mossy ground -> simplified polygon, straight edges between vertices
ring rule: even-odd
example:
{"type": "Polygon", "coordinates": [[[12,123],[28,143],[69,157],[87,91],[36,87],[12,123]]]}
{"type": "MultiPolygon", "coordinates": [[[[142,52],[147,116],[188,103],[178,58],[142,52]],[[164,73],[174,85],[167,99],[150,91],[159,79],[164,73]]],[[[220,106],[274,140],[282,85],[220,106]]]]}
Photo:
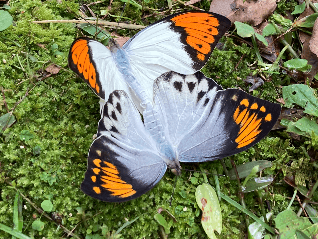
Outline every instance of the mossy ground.
{"type": "MultiPolygon", "coordinates": [[[[118,229],[128,220],[138,219],[121,232],[123,238],[158,238],[159,225],[154,219],[157,209],[161,207],[171,212],[178,221],[172,224],[170,238],[205,238],[206,236],[201,226],[201,212],[195,201],[195,188],[204,181],[200,173],[183,172],[181,177],[177,181],[176,190],[170,207],[169,202],[173,189],[175,178],[169,171],[154,189],[136,200],[120,204],[101,202],[87,196],[81,192],[80,187],[86,168],[87,154],[97,128],[99,117],[99,100],[82,80],[76,77],[67,67],[67,57],[70,45],[79,32],[72,23],[33,24],[32,20],[72,19],[78,18],[79,1],[69,1],[11,0],[9,13],[14,17],[14,26],[0,33],[0,82],[9,110],[26,95],[14,112],[17,122],[0,135],[0,223],[13,227],[12,215],[15,194],[17,189],[39,207],[44,200],[50,199],[54,206],[53,211],[62,215],[64,227],[83,238],[87,235],[101,235],[118,229]],[[62,67],[59,73],[46,78],[43,69],[52,63],[62,67]]],[[[248,151],[225,159],[226,165],[231,168],[230,158],[238,165],[253,160],[271,160],[275,166],[266,174],[278,174],[274,184],[262,196],[271,202],[274,214],[284,210],[290,201],[285,197],[290,196],[289,190],[281,184],[283,175],[280,170],[286,171],[288,162],[302,159],[306,161],[307,157],[301,149],[293,145],[287,134],[274,132],[248,151]]],[[[202,72],[213,78],[225,88],[238,87],[248,91],[248,86],[242,80],[252,72],[251,66],[256,58],[250,47],[243,44],[238,46],[230,36],[223,39],[226,51],[215,50],[209,62],[202,72]]],[[[41,215],[28,203],[24,200],[23,216],[24,222],[23,233],[34,238],[55,238],[66,237],[66,233],[55,223],[42,217],[45,224],[43,231],[39,232],[32,229],[31,223],[41,215]]],[[[245,233],[244,214],[222,200],[223,230],[220,238],[243,238],[245,233]]],[[[254,92],[258,97],[272,101],[280,97],[280,77],[275,77],[273,81],[265,83],[261,90],[254,92]]],[[[134,20],[138,24],[150,24],[163,16],[153,16],[145,19],[141,19],[141,12],[131,4],[125,7],[124,16],[134,20]]],[[[219,177],[222,192],[237,201],[237,183],[224,177],[219,177]]],[[[246,207],[261,217],[259,205],[255,200],[253,192],[245,195],[246,207]]],[[[210,172],[214,169],[223,175],[223,167],[219,161],[203,163],[203,168],[210,172]]],[[[148,8],[167,9],[167,1],[142,1],[148,8]]],[[[112,15],[120,16],[123,12],[123,2],[114,0],[111,11],[112,15]]],[[[108,3],[95,5],[92,9],[97,13],[102,9],[107,9],[108,3]]],[[[0,102],[0,115],[8,113],[2,96],[0,102]]],[[[136,31],[118,30],[118,34],[132,36],[136,31]]],[[[196,164],[182,164],[183,168],[198,169],[196,164]]],[[[203,1],[199,7],[209,9],[209,1],[203,1]]],[[[0,231],[0,238],[10,238],[9,234],[0,231]]],[[[208,176],[211,185],[215,186],[213,176],[208,176]]],[[[305,171],[298,176],[305,182],[305,171]]],[[[163,214],[169,222],[173,219],[163,214]]],[[[295,165],[294,172],[300,167],[295,165]]],[[[117,20],[111,17],[109,21],[117,20]]]]}

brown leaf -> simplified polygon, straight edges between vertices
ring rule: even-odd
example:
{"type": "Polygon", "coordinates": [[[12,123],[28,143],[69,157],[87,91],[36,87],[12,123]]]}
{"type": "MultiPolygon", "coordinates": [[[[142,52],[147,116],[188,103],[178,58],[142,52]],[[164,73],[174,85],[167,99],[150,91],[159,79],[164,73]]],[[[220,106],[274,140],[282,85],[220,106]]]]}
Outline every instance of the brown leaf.
{"type": "Polygon", "coordinates": [[[200,0],[191,0],[183,4],[186,6],[189,5],[192,5],[196,3],[202,1],[200,0]]]}
{"type": "Polygon", "coordinates": [[[264,84],[264,82],[260,77],[252,76],[247,76],[247,77],[244,81],[251,84],[253,85],[251,87],[250,85],[249,92],[251,92],[259,87],[264,84]]]}
{"type": "Polygon", "coordinates": [[[271,15],[276,8],[277,4],[276,5],[276,0],[270,0],[250,1],[246,0],[244,3],[243,0],[236,0],[236,11],[231,13],[227,17],[233,22],[237,21],[250,23],[251,25],[255,26],[259,24],[265,20],[269,15],[271,15]]]}
{"type": "Polygon", "coordinates": [[[116,38],[117,43],[122,47],[130,38],[128,37],[118,37],[120,38],[116,38]]]}
{"type": "MultiPolygon", "coordinates": [[[[314,13],[314,12],[311,7],[306,7],[303,13],[302,12],[298,18],[299,19],[301,19],[314,13]]],[[[300,39],[303,44],[305,41],[310,39],[310,35],[301,31],[300,30],[299,35],[300,39]]],[[[311,0],[312,3],[317,3],[318,1],[318,0],[311,0]]]]}
{"type": "MultiPolygon", "coordinates": [[[[272,129],[272,130],[283,129],[287,127],[280,125],[280,121],[283,119],[287,119],[291,121],[294,121],[303,117],[304,115],[303,111],[305,110],[299,109],[292,109],[283,107],[281,110],[281,113],[278,119],[278,120],[272,129]]],[[[279,99],[276,100],[279,101],[279,99]]]]}
{"type": "Polygon", "coordinates": [[[312,36],[309,42],[309,47],[312,53],[313,52],[317,57],[318,55],[318,20],[317,18],[314,24],[312,35],[312,36]]]}
{"type": "Polygon", "coordinates": [[[235,5],[234,0],[213,0],[211,3],[209,11],[212,12],[217,13],[224,16],[227,16],[232,13],[232,6],[235,5]]]}
{"type": "Polygon", "coordinates": [[[59,73],[60,69],[60,67],[54,64],[52,64],[48,66],[45,70],[45,71],[54,75],[59,73]]]}
{"type": "MultiPolygon", "coordinates": [[[[276,60],[279,53],[279,48],[278,44],[275,44],[273,37],[274,36],[268,36],[264,38],[267,40],[268,44],[268,46],[265,46],[262,42],[257,39],[258,46],[261,54],[262,56],[263,57],[271,62],[273,62],[276,60]]],[[[268,24],[268,22],[265,22],[253,28],[257,31],[255,32],[259,33],[261,36],[263,30],[268,24]]]]}
{"type": "MultiPolygon", "coordinates": [[[[310,48],[310,41],[312,40],[306,40],[303,45],[302,53],[301,57],[302,59],[306,59],[308,62],[312,67],[310,72],[305,72],[304,75],[306,79],[308,77],[310,81],[311,82],[318,71],[318,59],[317,55],[312,52],[310,48]]],[[[314,44],[317,52],[317,43],[313,43],[313,46],[314,44]]],[[[314,46],[313,47],[314,49],[314,46]]]]}
{"type": "Polygon", "coordinates": [[[276,101],[282,104],[285,104],[285,102],[283,98],[279,98],[277,99],[276,100],[276,101]]]}
{"type": "Polygon", "coordinates": [[[127,41],[131,38],[127,37],[123,37],[114,32],[113,33],[112,31],[111,36],[115,37],[116,42],[120,45],[121,48],[125,43],[127,41]]]}

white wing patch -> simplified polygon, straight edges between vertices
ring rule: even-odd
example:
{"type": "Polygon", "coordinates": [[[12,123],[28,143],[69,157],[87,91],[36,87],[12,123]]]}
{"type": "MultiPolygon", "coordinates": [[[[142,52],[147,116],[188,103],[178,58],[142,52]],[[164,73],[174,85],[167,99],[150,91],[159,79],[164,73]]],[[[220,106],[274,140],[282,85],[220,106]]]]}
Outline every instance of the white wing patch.
{"type": "Polygon", "coordinates": [[[144,87],[151,100],[153,97],[153,84],[154,80],[164,73],[170,71],[174,71],[183,74],[193,74],[196,70],[192,68],[193,61],[184,49],[184,45],[180,42],[180,34],[170,29],[172,22],[162,22],[148,27],[146,31],[141,31],[132,38],[124,45],[123,49],[125,49],[129,58],[133,74],[144,87]]]}
{"type": "Polygon", "coordinates": [[[210,109],[209,107],[218,89],[222,89],[212,80],[204,77],[202,73],[198,73],[195,75],[186,76],[172,72],[170,72],[157,79],[154,86],[155,98],[155,109],[160,117],[161,122],[163,122],[164,132],[170,140],[174,147],[177,147],[182,139],[201,121],[198,120],[204,121],[205,117],[207,117],[210,109]],[[211,99],[208,99],[207,93],[209,92],[211,99]]]}
{"type": "Polygon", "coordinates": [[[114,89],[118,90],[122,90],[129,93],[129,88],[124,79],[122,75],[119,71],[112,56],[110,51],[102,44],[96,41],[90,40],[88,43],[92,50],[92,56],[96,66],[100,79],[101,87],[105,94],[105,100],[107,100],[109,95],[114,89]]]}

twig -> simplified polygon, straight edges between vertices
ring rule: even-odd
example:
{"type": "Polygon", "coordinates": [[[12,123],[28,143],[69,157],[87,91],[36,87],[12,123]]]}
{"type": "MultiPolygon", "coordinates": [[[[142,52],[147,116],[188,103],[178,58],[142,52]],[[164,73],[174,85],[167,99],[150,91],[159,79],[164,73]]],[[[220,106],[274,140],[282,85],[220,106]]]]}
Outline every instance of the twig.
{"type": "Polygon", "coordinates": [[[93,2],[85,5],[89,6],[88,7],[92,5],[95,5],[103,2],[105,1],[96,1],[98,2],[93,2]]]}
{"type": "Polygon", "coordinates": [[[235,72],[237,69],[237,68],[241,62],[244,56],[245,56],[245,52],[241,57],[237,64],[236,65],[234,69],[235,72]]]}
{"type": "MultiPolygon", "coordinates": [[[[244,193],[242,192],[242,188],[238,172],[234,161],[231,158],[231,163],[234,169],[236,176],[236,177],[238,184],[239,190],[238,195],[240,199],[242,207],[245,209],[246,209],[246,205],[244,199],[244,193]]],[[[249,219],[246,215],[244,216],[246,228],[248,228],[248,227],[250,223],[249,224],[249,219]]]]}
{"type": "Polygon", "coordinates": [[[293,49],[288,43],[285,39],[281,39],[281,43],[288,47],[289,48],[287,48],[292,55],[297,59],[299,58],[299,57],[295,51],[293,49]]]}
{"type": "MultiPolygon", "coordinates": [[[[98,22],[98,25],[102,25],[110,27],[117,27],[129,29],[141,29],[146,28],[146,26],[131,24],[121,23],[104,21],[100,20],[98,22]]],[[[97,22],[98,21],[86,20],[44,20],[42,21],[33,21],[33,23],[81,23],[89,23],[95,25],[97,22]]]]}
{"type": "Polygon", "coordinates": [[[307,203],[303,203],[302,205],[300,198],[299,199],[298,195],[296,195],[297,200],[300,206],[306,217],[308,217],[308,215],[305,210],[305,205],[306,207],[307,203]]]}
{"type": "Polygon", "coordinates": [[[1,89],[2,92],[4,105],[7,111],[8,113],[9,111],[6,101],[4,91],[2,86],[1,89]]]}
{"type": "Polygon", "coordinates": [[[194,9],[199,10],[203,10],[190,4],[187,4],[183,2],[180,0],[176,0],[177,2],[184,5],[184,6],[188,6],[194,9]]]}
{"type": "Polygon", "coordinates": [[[309,1],[309,5],[316,14],[318,11],[317,9],[311,1],[309,1]]]}
{"type": "Polygon", "coordinates": [[[304,203],[303,203],[301,208],[299,210],[297,214],[297,216],[300,216],[302,212],[303,208],[305,208],[306,204],[308,203],[311,198],[313,194],[316,190],[318,186],[318,181],[316,181],[316,182],[312,188],[309,193],[306,197],[307,197],[304,201],[304,203]]]}
{"type": "Polygon", "coordinates": [[[66,228],[62,225],[56,222],[41,209],[39,208],[29,199],[10,183],[11,182],[6,181],[7,183],[8,184],[14,188],[24,199],[25,200],[37,211],[42,215],[62,228],[65,232],[74,237],[78,239],[82,239],[77,235],[75,234],[71,231],[66,228]]]}

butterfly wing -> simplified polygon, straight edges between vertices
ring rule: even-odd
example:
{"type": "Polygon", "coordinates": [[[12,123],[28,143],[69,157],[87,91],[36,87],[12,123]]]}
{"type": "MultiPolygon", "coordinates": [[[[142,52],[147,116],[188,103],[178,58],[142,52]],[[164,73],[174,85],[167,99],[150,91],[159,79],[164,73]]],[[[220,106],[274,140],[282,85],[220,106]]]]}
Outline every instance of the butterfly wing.
{"type": "Polygon", "coordinates": [[[160,121],[163,122],[163,127],[166,135],[174,146],[177,146],[189,131],[195,126],[206,110],[207,106],[206,101],[206,96],[207,92],[214,92],[215,95],[217,91],[223,89],[211,79],[207,78],[200,72],[198,72],[192,75],[184,75],[173,72],[167,72],[157,79],[154,85],[154,104],[155,109],[158,113],[159,117],[161,117],[160,121]]]}
{"type": "Polygon", "coordinates": [[[279,104],[272,103],[252,96],[243,91],[236,89],[226,89],[218,92],[214,98],[209,97],[210,102],[210,108],[209,113],[204,120],[200,120],[197,126],[183,138],[178,147],[181,162],[200,162],[213,160],[223,158],[243,151],[251,147],[257,143],[269,133],[279,117],[281,108],[279,104]]]}
{"type": "Polygon", "coordinates": [[[137,34],[126,43],[123,48],[127,51],[132,67],[132,71],[140,83],[148,89],[153,89],[153,81],[165,72],[174,71],[186,75],[195,73],[205,65],[218,41],[231,26],[231,22],[225,17],[214,13],[199,11],[191,11],[172,15],[161,20],[149,26],[137,34]]]}
{"type": "Polygon", "coordinates": [[[89,38],[82,37],[75,40],[72,44],[69,52],[68,61],[69,67],[83,79],[101,99],[107,100],[107,98],[112,91],[117,90],[123,90],[126,92],[130,92],[129,88],[122,77],[112,57],[110,50],[106,48],[103,44],[99,43],[99,42],[89,38]]]}
{"type": "Polygon", "coordinates": [[[210,79],[206,78],[202,81],[202,77],[198,77],[198,73],[192,77],[192,83],[187,82],[190,76],[185,77],[175,73],[169,73],[164,75],[156,81],[155,94],[155,107],[161,109],[162,119],[166,134],[168,135],[172,143],[177,149],[180,162],[199,162],[208,161],[221,158],[241,152],[254,145],[267,135],[277,120],[281,109],[280,105],[269,102],[252,96],[240,90],[234,89],[222,90],[210,79]],[[202,82],[211,82],[208,84],[202,82]]]}
{"type": "Polygon", "coordinates": [[[158,154],[155,143],[144,127],[139,113],[124,91],[114,91],[110,96],[104,107],[103,116],[99,123],[98,132],[98,138],[94,141],[89,150],[87,170],[85,174],[85,178],[81,186],[83,192],[92,197],[103,201],[116,202],[121,202],[130,200],[140,196],[155,186],[163,176],[166,170],[167,166],[158,154]]]}

